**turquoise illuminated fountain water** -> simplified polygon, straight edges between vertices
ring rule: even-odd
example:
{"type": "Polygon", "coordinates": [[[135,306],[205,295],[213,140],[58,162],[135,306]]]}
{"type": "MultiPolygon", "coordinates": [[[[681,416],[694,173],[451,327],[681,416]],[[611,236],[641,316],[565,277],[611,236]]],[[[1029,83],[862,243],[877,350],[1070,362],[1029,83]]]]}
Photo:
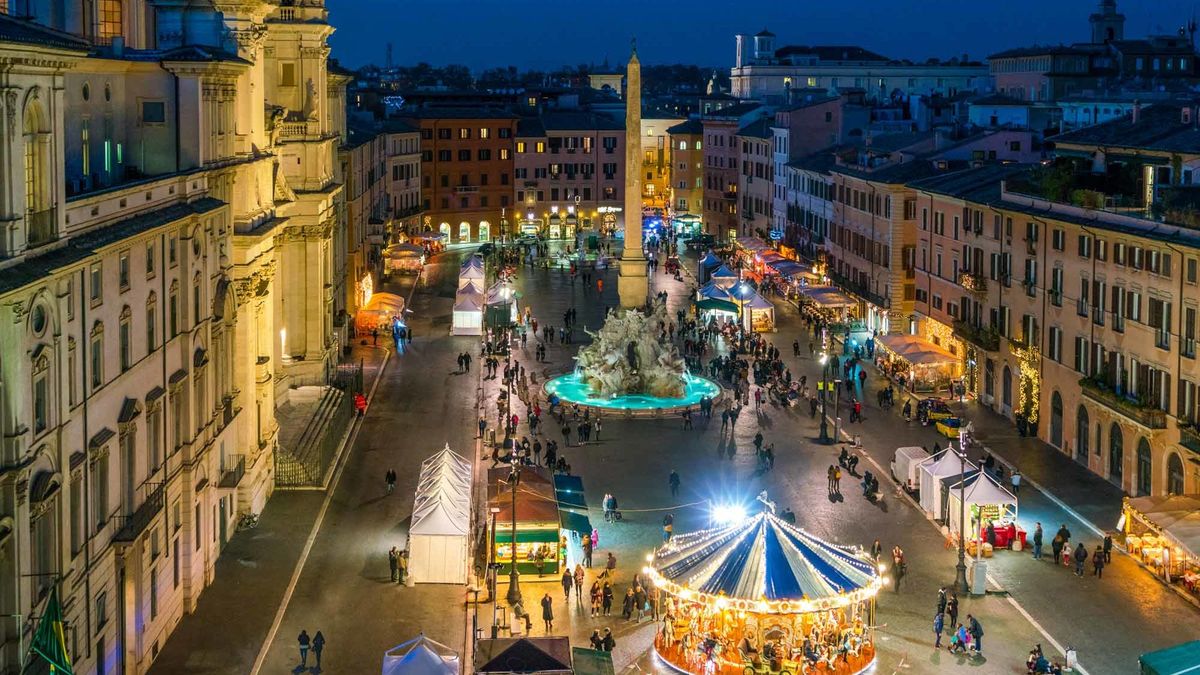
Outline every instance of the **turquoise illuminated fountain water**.
{"type": "Polygon", "coordinates": [[[701,398],[715,399],[721,392],[721,386],[705,378],[688,374],[683,375],[685,389],[683,397],[674,398],[660,397],[637,393],[621,394],[609,397],[594,394],[579,371],[548,380],[544,386],[546,393],[556,395],[565,402],[598,408],[617,410],[641,411],[677,409],[699,405],[701,398]]]}

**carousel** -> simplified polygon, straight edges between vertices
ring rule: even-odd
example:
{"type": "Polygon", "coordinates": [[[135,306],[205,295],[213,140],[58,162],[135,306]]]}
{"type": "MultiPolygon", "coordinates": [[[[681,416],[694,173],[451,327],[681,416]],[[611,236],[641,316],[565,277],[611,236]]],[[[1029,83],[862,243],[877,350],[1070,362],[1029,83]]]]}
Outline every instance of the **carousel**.
{"type": "Polygon", "coordinates": [[[731,525],[677,536],[649,557],[645,571],[658,592],[663,617],[655,638],[656,655],[673,669],[683,673],[731,675],[825,673],[856,674],[870,667],[876,658],[873,637],[875,596],[885,582],[874,562],[863,550],[828,543],[782,520],[769,509],[731,525]]]}

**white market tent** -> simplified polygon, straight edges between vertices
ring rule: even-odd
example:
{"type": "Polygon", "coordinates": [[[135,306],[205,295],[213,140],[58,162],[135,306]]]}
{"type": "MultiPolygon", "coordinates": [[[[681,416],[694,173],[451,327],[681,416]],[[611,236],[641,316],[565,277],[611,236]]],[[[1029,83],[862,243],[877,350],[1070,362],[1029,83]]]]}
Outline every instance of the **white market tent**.
{"type": "Polygon", "coordinates": [[[748,294],[743,295],[735,293],[734,298],[742,304],[745,328],[758,331],[774,330],[775,324],[775,316],[774,305],[755,291],[750,290],[748,294]]]}
{"type": "MultiPolygon", "coordinates": [[[[939,517],[941,513],[941,489],[940,481],[949,476],[955,476],[963,474],[964,468],[958,455],[953,451],[946,449],[920,464],[920,505],[929,514],[939,517]]],[[[965,461],[965,471],[969,472],[978,468],[969,460],[965,461]]]]}
{"type": "MultiPolygon", "coordinates": [[[[995,506],[999,508],[1002,517],[1008,517],[1015,520],[1017,513],[1017,497],[998,484],[985,472],[981,472],[976,479],[965,488],[965,498],[968,523],[975,526],[968,536],[973,538],[977,533],[977,529],[987,523],[975,523],[971,515],[973,507],[995,506]]],[[[948,491],[948,525],[951,532],[959,533],[959,519],[960,511],[959,490],[956,486],[948,491]]]]}
{"type": "Polygon", "coordinates": [[[467,460],[450,450],[448,444],[442,451],[423,462],[418,482],[409,537],[410,564],[409,570],[415,583],[442,583],[465,584],[467,580],[468,537],[470,524],[471,468],[467,460]]]}
{"type": "Polygon", "coordinates": [[[383,656],[382,675],[457,675],[460,671],[459,656],[453,650],[422,635],[389,650],[383,656]]]}
{"type": "Polygon", "coordinates": [[[484,293],[477,288],[473,282],[467,282],[456,294],[453,310],[451,335],[482,335],[483,327],[484,293]]]}
{"type": "Polygon", "coordinates": [[[920,464],[931,458],[923,447],[912,446],[897,448],[891,467],[893,476],[902,486],[911,491],[918,490],[920,485],[920,464]]]}
{"type": "Polygon", "coordinates": [[[485,273],[483,263],[480,259],[472,257],[460,268],[459,281],[459,285],[460,289],[465,286],[474,282],[478,282],[478,285],[483,285],[485,278],[485,273]],[[476,264],[470,261],[478,261],[476,264]]]}

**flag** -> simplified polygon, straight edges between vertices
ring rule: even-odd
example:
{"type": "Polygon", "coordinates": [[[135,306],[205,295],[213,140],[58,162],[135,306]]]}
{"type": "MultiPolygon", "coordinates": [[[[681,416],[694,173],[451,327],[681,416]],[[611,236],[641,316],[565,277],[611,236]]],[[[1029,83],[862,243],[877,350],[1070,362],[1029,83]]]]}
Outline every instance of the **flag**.
{"type": "Polygon", "coordinates": [[[31,657],[43,660],[49,667],[49,672],[55,675],[73,675],[71,660],[65,642],[65,635],[61,607],[56,588],[52,588],[42,617],[41,617],[30,647],[31,657]]]}

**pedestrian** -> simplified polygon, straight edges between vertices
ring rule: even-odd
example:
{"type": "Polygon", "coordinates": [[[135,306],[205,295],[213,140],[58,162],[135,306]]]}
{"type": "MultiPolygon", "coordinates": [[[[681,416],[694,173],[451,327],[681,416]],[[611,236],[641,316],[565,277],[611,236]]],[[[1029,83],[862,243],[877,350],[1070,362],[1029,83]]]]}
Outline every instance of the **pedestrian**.
{"type": "Polygon", "coordinates": [[[956,626],[957,628],[958,623],[957,619],[959,610],[959,606],[956,592],[952,590],[947,600],[946,613],[950,619],[950,627],[952,631],[956,626]]]}
{"type": "Polygon", "coordinates": [[[1061,534],[1056,534],[1052,542],[1052,551],[1055,564],[1061,563],[1064,544],[1061,534]]]}
{"type": "Polygon", "coordinates": [[[386,491],[389,495],[393,493],[395,486],[397,475],[394,469],[389,469],[385,475],[386,491]]]}
{"type": "Polygon", "coordinates": [[[839,467],[833,467],[834,472],[833,475],[833,486],[835,494],[840,494],[840,484],[841,472],[839,467]]]}
{"type": "Polygon", "coordinates": [[[944,627],[944,616],[942,612],[938,612],[935,616],[933,623],[933,630],[935,634],[935,649],[940,649],[940,643],[944,627]]]}
{"type": "Polygon", "coordinates": [[[576,592],[577,604],[582,605],[582,590],[585,580],[585,572],[583,566],[577,562],[574,572],[574,585],[576,592]]]}
{"type": "Polygon", "coordinates": [[[591,616],[594,618],[601,615],[601,606],[603,594],[599,580],[593,582],[590,591],[590,606],[591,616]]]}
{"type": "Polygon", "coordinates": [[[547,591],[541,600],[542,616],[545,626],[545,630],[548,635],[553,630],[553,618],[552,599],[549,593],[547,591]]]}
{"type": "Polygon", "coordinates": [[[572,588],[574,584],[574,577],[570,569],[568,568],[563,571],[561,582],[564,593],[565,600],[569,602],[572,588]]]}
{"type": "Polygon", "coordinates": [[[623,600],[623,617],[626,621],[630,621],[634,610],[635,600],[634,590],[631,585],[627,590],[623,600]]]}
{"type": "Polygon", "coordinates": [[[1033,558],[1036,560],[1040,560],[1042,556],[1043,534],[1041,523],[1037,521],[1033,537],[1033,558]]]}
{"type": "Polygon", "coordinates": [[[1094,553],[1092,557],[1092,560],[1094,568],[1094,575],[1102,579],[1102,574],[1105,564],[1105,557],[1102,545],[1097,545],[1094,553]]]}
{"type": "Polygon", "coordinates": [[[598,651],[603,651],[603,641],[600,635],[599,629],[594,629],[589,641],[593,650],[598,651]]]}
{"type": "Polygon", "coordinates": [[[390,582],[396,582],[398,577],[399,563],[399,551],[394,545],[388,553],[390,576],[390,582]]]}
{"type": "Polygon", "coordinates": [[[1012,489],[1014,496],[1019,493],[1020,485],[1022,477],[1020,471],[1014,468],[1010,478],[1012,489]]]}
{"type": "Polygon", "coordinates": [[[835,494],[835,468],[831,463],[827,470],[827,490],[830,495],[835,494]]]}
{"type": "Polygon", "coordinates": [[[1103,540],[1104,563],[1111,563],[1111,554],[1113,543],[1111,534],[1106,533],[1103,540]]]}
{"type": "Polygon", "coordinates": [[[602,616],[610,616],[613,600],[613,592],[611,583],[609,581],[605,581],[602,590],[602,616]]]}
{"type": "Polygon", "coordinates": [[[677,498],[681,481],[678,473],[674,470],[672,470],[669,476],[669,486],[672,498],[677,498]]]}
{"type": "Polygon", "coordinates": [[[721,416],[722,420],[721,430],[722,434],[726,431],[729,425],[730,412],[727,409],[723,411],[721,416]]]}
{"type": "Polygon", "coordinates": [[[592,541],[590,536],[585,535],[581,538],[581,542],[583,553],[584,565],[590,569],[592,565],[592,541]]]}
{"type": "Polygon", "coordinates": [[[598,416],[595,420],[592,429],[595,433],[595,440],[598,441],[600,440],[601,426],[601,418],[598,416]]]}
{"type": "Polygon", "coordinates": [[[1088,553],[1083,543],[1079,542],[1074,553],[1075,569],[1076,576],[1081,577],[1083,576],[1084,565],[1088,558],[1088,553]]]}
{"type": "Polygon", "coordinates": [[[673,532],[673,515],[670,512],[663,517],[663,542],[666,543],[671,539],[673,532]]]}
{"type": "Polygon", "coordinates": [[[404,584],[405,582],[408,570],[408,551],[406,549],[400,551],[398,558],[398,564],[399,568],[398,573],[398,584],[404,584]]]}
{"type": "Polygon", "coordinates": [[[975,653],[982,655],[982,639],[984,632],[979,620],[968,613],[967,618],[968,631],[971,636],[974,647],[975,653]]]}
{"type": "Polygon", "coordinates": [[[319,629],[312,638],[312,649],[316,662],[316,666],[319,672],[321,668],[322,655],[325,639],[322,632],[319,629]]]}
{"type": "Polygon", "coordinates": [[[487,422],[485,418],[481,416],[479,419],[478,424],[479,433],[477,438],[483,438],[487,426],[487,422]]]}
{"type": "Polygon", "coordinates": [[[307,657],[311,642],[310,638],[305,630],[302,630],[299,635],[298,638],[299,649],[301,658],[301,668],[306,667],[307,657]]]}
{"type": "Polygon", "coordinates": [[[1064,523],[1060,527],[1058,534],[1062,539],[1064,546],[1064,548],[1071,538],[1071,534],[1064,523]]]}
{"type": "Polygon", "coordinates": [[[615,641],[610,628],[604,628],[604,635],[602,639],[602,643],[603,651],[612,652],[615,646],[615,641]]]}
{"type": "Polygon", "coordinates": [[[606,573],[610,579],[615,578],[615,570],[617,565],[617,561],[613,552],[609,551],[607,555],[605,570],[606,573]]]}

